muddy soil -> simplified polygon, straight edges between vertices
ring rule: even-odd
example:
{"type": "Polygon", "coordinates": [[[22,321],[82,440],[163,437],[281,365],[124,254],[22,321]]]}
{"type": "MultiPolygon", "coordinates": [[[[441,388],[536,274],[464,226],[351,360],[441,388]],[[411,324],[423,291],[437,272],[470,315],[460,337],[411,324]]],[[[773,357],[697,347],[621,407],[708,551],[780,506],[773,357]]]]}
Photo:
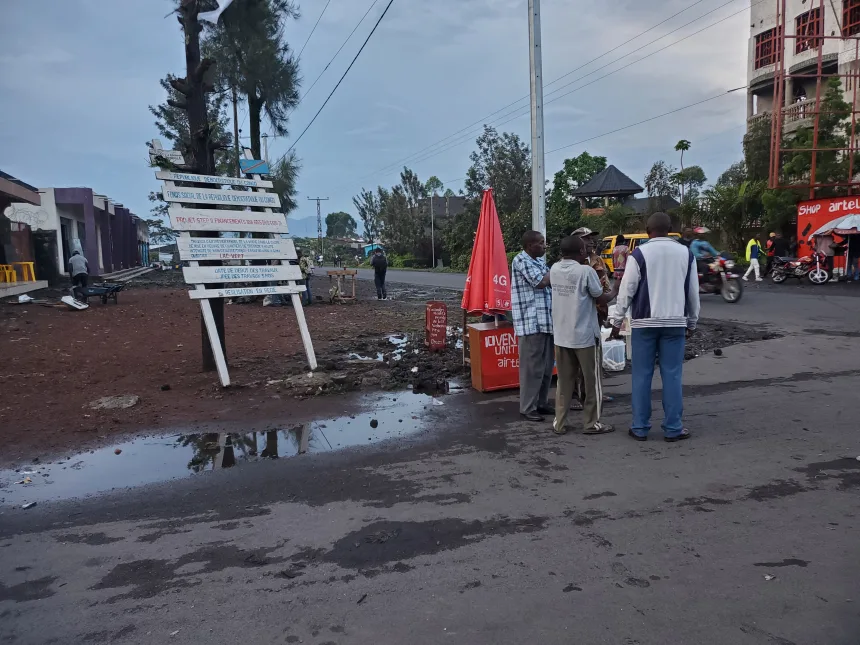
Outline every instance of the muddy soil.
{"type": "MultiPolygon", "coordinates": [[[[167,429],[185,432],[235,430],[238,423],[245,431],[264,430],[268,422],[288,423],[297,415],[350,413],[344,393],[406,390],[436,395],[469,381],[461,363],[459,293],[449,290],[390,284],[388,301],[377,301],[372,282],[357,282],[357,303],[333,304],[319,297],[327,292],[328,278],[315,277],[311,286],[318,300],[305,310],[320,369],[310,374],[292,307],[263,307],[260,302],[225,306],[228,357],[233,386],[222,389],[214,372],[201,372],[201,340],[199,306],[189,299],[180,272],[152,272],[132,281],[120,295],[118,304],[101,305],[96,299],[85,312],[37,305],[0,304],[0,382],[4,383],[0,411],[0,439],[5,449],[0,456],[0,465],[27,462],[36,457],[102,446],[138,432],[167,429]],[[442,353],[429,353],[424,346],[424,313],[427,300],[444,300],[449,306],[449,348],[442,353]],[[99,398],[125,396],[139,397],[132,407],[94,411],[88,405],[99,398]]],[[[760,340],[769,334],[735,324],[704,322],[688,346],[688,359],[731,344],[760,340]]],[[[47,291],[31,295],[56,300],[62,292],[47,291]]]]}

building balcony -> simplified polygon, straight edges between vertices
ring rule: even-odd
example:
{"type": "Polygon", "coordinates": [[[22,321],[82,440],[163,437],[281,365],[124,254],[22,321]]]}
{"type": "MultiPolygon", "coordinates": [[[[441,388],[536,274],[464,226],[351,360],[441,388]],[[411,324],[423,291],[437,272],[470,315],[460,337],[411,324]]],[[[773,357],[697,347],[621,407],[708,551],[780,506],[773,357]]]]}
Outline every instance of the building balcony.
{"type": "MultiPolygon", "coordinates": [[[[815,99],[807,99],[793,104],[786,108],[782,108],[783,120],[783,127],[786,132],[792,132],[801,127],[812,125],[812,120],[814,113],[815,99]]],[[[771,111],[764,111],[754,115],[748,119],[748,128],[771,117],[771,111]]]]}

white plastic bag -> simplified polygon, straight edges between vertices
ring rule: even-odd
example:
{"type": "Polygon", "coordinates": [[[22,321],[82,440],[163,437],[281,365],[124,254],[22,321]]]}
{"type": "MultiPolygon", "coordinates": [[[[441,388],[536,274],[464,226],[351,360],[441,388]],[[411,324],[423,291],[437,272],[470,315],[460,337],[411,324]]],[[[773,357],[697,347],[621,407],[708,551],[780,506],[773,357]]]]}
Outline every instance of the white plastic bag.
{"type": "Polygon", "coordinates": [[[606,371],[615,372],[623,371],[626,366],[626,346],[624,340],[606,340],[602,342],[603,358],[603,366],[606,371]]]}

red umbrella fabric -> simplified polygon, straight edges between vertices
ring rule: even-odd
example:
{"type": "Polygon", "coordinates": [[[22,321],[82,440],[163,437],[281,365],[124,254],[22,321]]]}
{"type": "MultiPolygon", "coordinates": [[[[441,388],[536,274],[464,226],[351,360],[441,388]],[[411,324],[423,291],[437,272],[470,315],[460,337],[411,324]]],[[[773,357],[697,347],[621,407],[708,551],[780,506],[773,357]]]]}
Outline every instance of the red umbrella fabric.
{"type": "Polygon", "coordinates": [[[461,306],[468,313],[500,314],[511,310],[510,272],[492,189],[488,189],[484,193],[479,222],[461,306]]]}

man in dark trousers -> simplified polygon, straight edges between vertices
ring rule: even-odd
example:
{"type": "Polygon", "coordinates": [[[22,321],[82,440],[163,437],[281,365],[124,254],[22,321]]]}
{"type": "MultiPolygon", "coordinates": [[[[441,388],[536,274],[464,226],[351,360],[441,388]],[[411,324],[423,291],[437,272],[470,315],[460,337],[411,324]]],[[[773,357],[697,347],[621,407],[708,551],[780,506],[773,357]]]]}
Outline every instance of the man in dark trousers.
{"type": "Polygon", "coordinates": [[[374,249],[371,265],[374,270],[374,278],[378,299],[382,300],[387,299],[387,293],[385,285],[388,262],[381,248],[374,249]]]}
{"type": "Polygon", "coordinates": [[[86,259],[80,252],[76,250],[72,254],[69,260],[69,272],[72,277],[72,287],[82,286],[85,290],[88,285],[88,263],[86,259]]]}

